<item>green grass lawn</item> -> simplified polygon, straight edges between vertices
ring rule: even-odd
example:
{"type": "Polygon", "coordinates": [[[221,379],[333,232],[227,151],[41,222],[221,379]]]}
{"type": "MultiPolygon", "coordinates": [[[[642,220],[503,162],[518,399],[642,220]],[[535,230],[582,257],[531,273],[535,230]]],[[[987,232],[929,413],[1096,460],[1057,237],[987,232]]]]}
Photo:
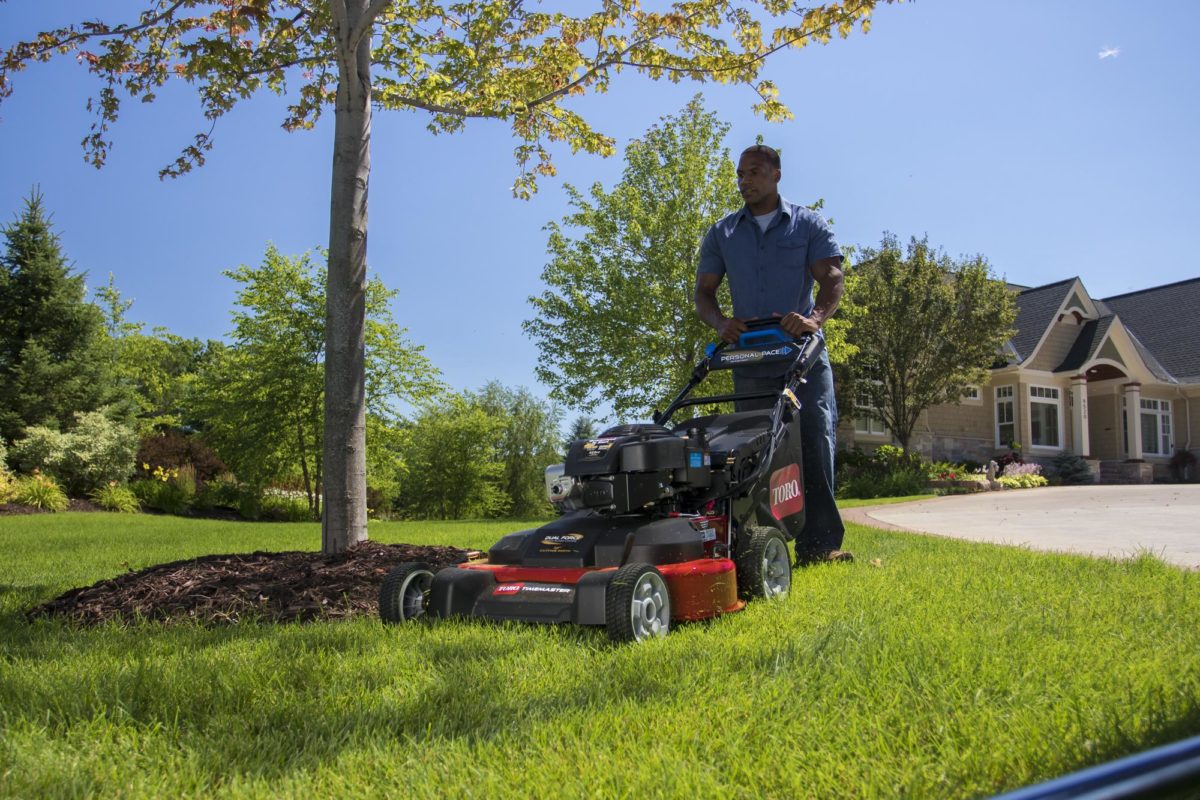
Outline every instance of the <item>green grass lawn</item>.
{"type": "MultiPolygon", "coordinates": [[[[146,516],[66,514],[0,518],[0,746],[0,797],[780,797],[978,797],[1200,732],[1200,576],[1144,556],[1124,563],[851,527],[846,543],[858,561],[798,570],[790,597],[709,623],[680,626],[665,639],[636,646],[610,646],[602,630],[465,623],[417,624],[384,630],[374,619],[294,625],[76,627],[56,621],[26,622],[23,610],[68,588],[149,564],[206,553],[317,548],[319,526],[215,522],[146,516]]],[[[371,523],[376,540],[483,547],[522,523],[371,523]]]]}

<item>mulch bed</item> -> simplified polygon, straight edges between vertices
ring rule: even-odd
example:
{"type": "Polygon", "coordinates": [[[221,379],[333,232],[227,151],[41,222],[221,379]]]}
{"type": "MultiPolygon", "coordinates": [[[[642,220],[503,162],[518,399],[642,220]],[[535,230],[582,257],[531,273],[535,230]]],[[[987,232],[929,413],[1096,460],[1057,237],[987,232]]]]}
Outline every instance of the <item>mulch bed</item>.
{"type": "MultiPolygon", "coordinates": [[[[55,513],[46,510],[13,503],[0,503],[0,516],[48,513],[55,513]]],[[[104,511],[98,506],[87,499],[73,498],[69,500],[68,511],[87,512],[104,511]]]]}
{"type": "Polygon", "coordinates": [[[66,617],[83,624],[98,624],[111,620],[135,621],[141,619],[165,622],[195,621],[206,624],[231,624],[246,619],[269,622],[290,622],[378,615],[378,590],[386,574],[398,563],[410,561],[427,562],[434,570],[463,561],[474,552],[446,546],[391,545],[367,541],[336,555],[297,551],[215,555],[158,565],[67,592],[29,612],[29,617],[66,617]]]}

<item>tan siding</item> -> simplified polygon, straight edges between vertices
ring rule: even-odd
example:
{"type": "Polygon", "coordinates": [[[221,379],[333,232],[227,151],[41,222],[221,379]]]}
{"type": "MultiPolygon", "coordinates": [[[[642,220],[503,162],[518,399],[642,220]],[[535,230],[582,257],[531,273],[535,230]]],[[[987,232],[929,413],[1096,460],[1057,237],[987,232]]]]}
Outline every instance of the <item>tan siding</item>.
{"type": "Polygon", "coordinates": [[[1078,337],[1081,328],[1073,322],[1074,316],[1068,316],[1064,322],[1057,322],[1053,325],[1038,351],[1036,359],[1022,366],[1035,370],[1053,370],[1061,363],[1078,337]]]}

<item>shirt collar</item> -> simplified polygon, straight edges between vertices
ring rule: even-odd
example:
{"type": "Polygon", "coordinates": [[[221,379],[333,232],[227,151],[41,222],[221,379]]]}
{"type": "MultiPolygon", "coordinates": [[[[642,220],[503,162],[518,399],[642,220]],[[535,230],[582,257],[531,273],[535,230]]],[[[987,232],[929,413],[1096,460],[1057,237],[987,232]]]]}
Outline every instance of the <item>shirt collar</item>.
{"type": "MultiPolygon", "coordinates": [[[[790,218],[792,215],[792,204],[781,195],[779,196],[779,207],[777,210],[790,218]]],[[[739,212],[738,221],[742,219],[749,221],[754,221],[754,216],[749,210],[747,206],[743,205],[739,212]]]]}

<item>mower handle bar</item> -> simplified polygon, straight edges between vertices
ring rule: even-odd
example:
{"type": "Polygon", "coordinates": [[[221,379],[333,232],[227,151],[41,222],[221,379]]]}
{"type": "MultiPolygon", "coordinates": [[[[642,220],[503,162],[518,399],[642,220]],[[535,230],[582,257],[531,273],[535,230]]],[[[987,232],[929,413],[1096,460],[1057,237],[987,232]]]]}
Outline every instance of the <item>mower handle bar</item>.
{"type": "MultiPolygon", "coordinates": [[[[652,418],[655,424],[665,424],[678,408],[706,403],[726,402],[743,399],[756,399],[766,397],[782,398],[784,392],[767,392],[741,393],[688,399],[688,395],[710,373],[713,360],[729,343],[723,341],[709,347],[705,358],[694,367],[691,378],[663,412],[654,412],[652,418]]],[[[798,384],[804,382],[804,377],[824,346],[824,340],[810,332],[794,340],[798,346],[798,352],[791,365],[785,373],[785,388],[792,388],[793,383],[798,384]],[[803,370],[797,374],[798,366],[803,370]]],[[[751,321],[767,323],[778,320],[751,321]]],[[[769,327],[766,323],[758,327],[769,327]]]]}

